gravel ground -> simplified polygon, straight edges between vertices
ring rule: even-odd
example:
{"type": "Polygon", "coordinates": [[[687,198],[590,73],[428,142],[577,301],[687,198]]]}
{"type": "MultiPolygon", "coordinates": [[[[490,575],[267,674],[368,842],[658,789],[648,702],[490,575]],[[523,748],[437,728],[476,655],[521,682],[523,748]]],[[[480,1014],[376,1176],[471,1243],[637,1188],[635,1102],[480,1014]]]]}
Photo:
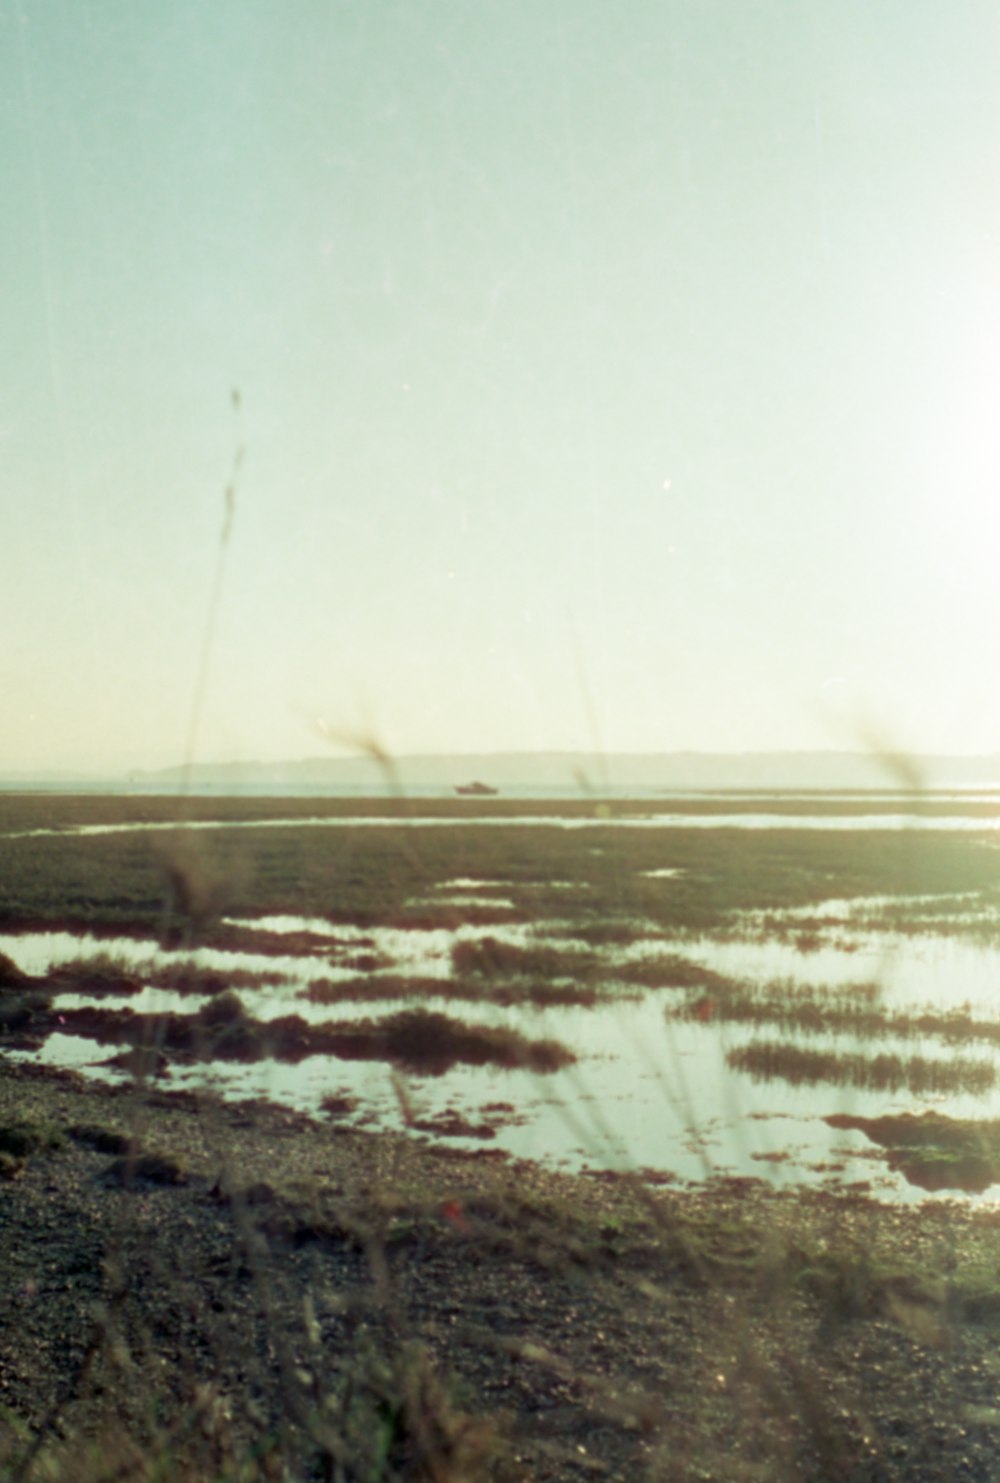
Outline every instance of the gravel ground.
{"type": "Polygon", "coordinates": [[[729,1181],[700,1192],[647,1188],[622,1179],[569,1178],[503,1159],[467,1156],[401,1136],[348,1131],[267,1106],[114,1090],[0,1061],[0,1468],[0,1477],[152,1478],[151,1459],[172,1458],[177,1478],[239,1477],[236,1461],[255,1457],[253,1478],[595,1479],[994,1480],[1000,1473],[1000,1228],[994,1216],[940,1203],[906,1211],[846,1197],[775,1195],[753,1181],[729,1181]]]}

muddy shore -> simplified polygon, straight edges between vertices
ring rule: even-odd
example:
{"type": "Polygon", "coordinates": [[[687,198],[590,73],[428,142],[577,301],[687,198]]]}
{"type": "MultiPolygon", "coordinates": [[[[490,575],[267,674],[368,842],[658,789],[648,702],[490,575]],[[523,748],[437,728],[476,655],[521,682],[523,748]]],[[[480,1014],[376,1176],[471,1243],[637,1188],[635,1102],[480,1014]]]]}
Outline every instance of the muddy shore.
{"type": "Polygon", "coordinates": [[[154,1459],[169,1458],[177,1477],[528,1479],[994,1479],[1000,1462],[1000,1289],[996,1277],[1000,1230],[995,1215],[939,1204],[904,1211],[846,1197],[775,1195],[754,1181],[727,1181],[702,1191],[667,1190],[620,1179],[572,1178],[493,1156],[471,1157],[399,1135],[350,1131],[271,1107],[103,1085],[5,1063],[1,1080],[0,1457],[9,1477],[147,1478],[154,1459]]]}

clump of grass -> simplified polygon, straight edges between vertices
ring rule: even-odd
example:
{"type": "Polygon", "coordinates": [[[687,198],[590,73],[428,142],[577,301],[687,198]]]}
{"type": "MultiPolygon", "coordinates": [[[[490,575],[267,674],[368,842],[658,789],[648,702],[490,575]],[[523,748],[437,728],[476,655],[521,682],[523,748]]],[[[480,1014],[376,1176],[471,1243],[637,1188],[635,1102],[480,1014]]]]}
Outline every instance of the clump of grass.
{"type": "Polygon", "coordinates": [[[144,967],[140,970],[143,984],[169,990],[180,995],[194,995],[215,996],[230,990],[249,989],[281,985],[289,981],[289,974],[280,970],[233,968],[222,970],[201,968],[196,962],[185,962],[144,967]]]}
{"type": "Polygon", "coordinates": [[[804,1034],[852,1034],[865,1039],[934,1037],[951,1042],[971,1041],[1000,1042],[1000,1021],[976,1019],[967,1009],[943,1012],[925,1010],[915,1013],[888,1011],[874,1006],[881,989],[874,983],[859,983],[833,987],[775,983],[759,987],[735,982],[713,993],[690,994],[682,1003],[668,1006],[664,1013],[668,1019],[764,1025],[769,1024],[804,1034]]]}
{"type": "MultiPolygon", "coordinates": [[[[418,999],[445,996],[447,988],[446,981],[427,976],[410,976],[395,974],[381,974],[376,977],[362,976],[339,980],[320,978],[312,980],[299,996],[312,1003],[327,1005],[346,1003],[380,1002],[398,999],[418,999]]],[[[478,989],[466,995],[471,999],[482,1000],[482,990],[478,989]]]]}
{"type": "Polygon", "coordinates": [[[384,1019],[311,1025],[295,1014],[261,1022],[248,1014],[238,995],[228,992],[213,999],[193,1015],[139,1015],[127,1010],[86,1009],[68,1010],[63,1017],[67,1029],[105,1043],[124,1044],[199,1060],[227,1060],[252,1062],[269,1059],[295,1063],[314,1055],[329,1055],[348,1060],[381,1060],[429,1074],[440,1074],[457,1063],[526,1068],[544,1073],[574,1062],[576,1056],[557,1040],[530,1039],[514,1029],[472,1025],[420,1008],[402,1011],[384,1019]]]}
{"type": "Polygon", "coordinates": [[[140,992],[142,984],[138,975],[141,971],[136,964],[123,955],[97,952],[64,960],[51,969],[50,982],[55,982],[62,991],[70,990],[95,996],[112,995],[134,995],[140,992]]]}
{"type": "Polygon", "coordinates": [[[940,1331],[940,1323],[933,1323],[936,1312],[942,1309],[946,1298],[945,1287],[939,1278],[921,1272],[901,1261],[874,1256],[863,1247],[846,1242],[840,1246],[790,1253],[790,1264],[795,1283],[819,1302],[829,1323],[861,1319],[896,1319],[904,1327],[940,1331]],[[924,1325],[914,1324],[915,1310],[925,1316],[924,1325]]]}
{"type": "Polygon", "coordinates": [[[903,1088],[916,1093],[956,1092],[985,1093],[997,1083],[997,1070],[993,1063],[956,1057],[945,1060],[934,1060],[919,1056],[904,1057],[894,1054],[866,1055],[807,1049],[787,1042],[759,1041],[728,1051],[726,1063],[734,1069],[748,1072],[756,1080],[785,1080],[795,1085],[824,1083],[893,1091],[903,1088]]]}
{"type": "Polygon", "coordinates": [[[12,993],[0,996],[0,1034],[39,1030],[45,1026],[53,995],[46,992],[29,991],[24,993],[12,993]]]}
{"type": "Polygon", "coordinates": [[[29,1159],[39,1154],[55,1151],[65,1147],[65,1137],[60,1129],[51,1124],[28,1121],[19,1121],[0,1126],[0,1179],[13,1180],[21,1176],[29,1159]]]}
{"type": "Polygon", "coordinates": [[[174,1186],[186,1183],[188,1178],[187,1172],[182,1163],[172,1155],[155,1152],[131,1151],[114,1160],[104,1171],[101,1177],[105,1183],[120,1185],[126,1189],[138,1184],[152,1184],[166,1186],[174,1186]]]}
{"type": "MultiPolygon", "coordinates": [[[[211,933],[212,947],[229,952],[252,954],[259,957],[307,957],[311,956],[326,957],[332,952],[346,945],[334,936],[305,929],[283,932],[255,926],[247,922],[226,920],[216,926],[211,933]]],[[[362,945],[353,942],[352,947],[362,945]]]]}
{"type": "Polygon", "coordinates": [[[103,1065],[126,1072],[138,1081],[144,1081],[170,1076],[170,1066],[169,1059],[165,1053],[155,1046],[139,1045],[110,1057],[103,1065]]]}
{"type": "Polygon", "coordinates": [[[22,1159],[38,1153],[53,1151],[65,1147],[65,1136],[60,1129],[52,1125],[28,1121],[0,1125],[0,1151],[18,1159],[22,1159]]]}
{"type": "Polygon", "coordinates": [[[126,1153],[131,1146],[131,1140],[120,1132],[100,1125],[87,1123],[76,1123],[69,1126],[67,1130],[68,1135],[75,1141],[98,1152],[118,1155],[126,1153]]]}
{"type": "Polygon", "coordinates": [[[324,979],[314,980],[302,994],[311,1002],[325,1004],[353,1002],[374,1002],[397,999],[415,1000],[435,998],[476,1003],[487,1002],[505,1007],[525,1005],[544,1007],[563,1005],[593,1006],[602,996],[592,985],[561,981],[518,979],[488,984],[484,982],[391,974],[377,976],[335,981],[324,979]]]}
{"type": "Polygon", "coordinates": [[[345,1027],[336,1036],[337,1048],[333,1053],[347,1059],[384,1059],[410,1070],[435,1075],[445,1072],[457,1063],[531,1069],[536,1072],[551,1072],[574,1062],[577,1057],[566,1047],[554,1039],[530,1039],[519,1032],[505,1027],[486,1027],[461,1022],[444,1015],[419,1009],[404,1011],[380,1021],[367,1021],[345,1027]]]}
{"type": "Polygon", "coordinates": [[[629,944],[649,935],[649,927],[630,918],[626,921],[604,920],[582,923],[565,923],[561,928],[554,925],[551,929],[553,935],[565,935],[584,942],[593,947],[598,947],[629,944]]]}
{"type": "Polygon", "coordinates": [[[455,1109],[446,1109],[443,1113],[430,1117],[415,1117],[407,1124],[412,1130],[431,1134],[437,1138],[462,1138],[489,1141],[496,1138],[496,1127],[488,1122],[478,1122],[466,1117],[455,1109]]]}
{"type": "MultiPolygon", "coordinates": [[[[456,1402],[454,1390],[436,1372],[427,1349],[418,1345],[404,1346],[394,1358],[382,1358],[363,1334],[353,1369],[339,1393],[329,1399],[328,1408],[337,1414],[342,1436],[331,1458],[347,1455],[354,1463],[349,1476],[381,1483],[404,1478],[420,1483],[472,1483],[492,1477],[500,1449],[498,1427],[488,1418],[469,1414],[456,1402]]],[[[335,1476],[344,1476],[339,1467],[335,1476]]]]}
{"type": "Polygon", "coordinates": [[[359,1104],[357,1098],[341,1093],[332,1093],[323,1098],[320,1105],[322,1112],[328,1116],[336,1118],[352,1115],[358,1110],[359,1104]]]}
{"type": "Polygon", "coordinates": [[[210,1001],[194,1014],[137,1014],[130,1009],[112,1010],[91,1007],[64,1010],[60,1017],[63,1029],[108,1044],[123,1044],[154,1053],[167,1051],[199,1059],[254,1060],[267,1053],[253,1032],[261,1027],[247,1014],[239,995],[227,990],[210,1001]]]}
{"type": "Polygon", "coordinates": [[[850,984],[834,988],[778,982],[757,986],[746,981],[728,980],[720,978],[713,991],[691,993],[678,1004],[671,1004],[664,1010],[667,1019],[777,1025],[783,1028],[809,1033],[850,1031],[860,1035],[897,1033],[896,1018],[870,1007],[880,992],[877,983],[850,984]]]}
{"type": "Polygon", "coordinates": [[[135,962],[122,953],[113,953],[101,950],[94,952],[84,952],[62,960],[52,966],[50,973],[57,976],[71,975],[76,976],[90,974],[96,977],[125,977],[137,971],[135,962]]]}
{"type": "Polygon", "coordinates": [[[489,936],[478,940],[460,940],[453,945],[451,955],[452,964],[456,974],[470,974],[487,978],[518,977],[562,978],[593,973],[595,961],[591,955],[564,951],[547,945],[524,947],[489,936]]]}
{"type": "Polygon", "coordinates": [[[914,1186],[931,1191],[949,1188],[979,1193],[1000,1181],[1000,1121],[955,1119],[933,1112],[921,1115],[905,1114],[870,1118],[851,1114],[833,1114],[824,1119],[833,1128],[858,1130],[886,1149],[888,1166],[898,1171],[914,1186]]]}
{"type": "Polygon", "coordinates": [[[608,972],[608,976],[647,988],[689,989],[693,988],[727,993],[739,985],[739,981],[726,976],[681,955],[665,954],[652,958],[620,963],[608,972]]]}
{"type": "Polygon", "coordinates": [[[23,971],[6,954],[0,953],[0,989],[20,988],[32,981],[30,976],[23,971]]]}

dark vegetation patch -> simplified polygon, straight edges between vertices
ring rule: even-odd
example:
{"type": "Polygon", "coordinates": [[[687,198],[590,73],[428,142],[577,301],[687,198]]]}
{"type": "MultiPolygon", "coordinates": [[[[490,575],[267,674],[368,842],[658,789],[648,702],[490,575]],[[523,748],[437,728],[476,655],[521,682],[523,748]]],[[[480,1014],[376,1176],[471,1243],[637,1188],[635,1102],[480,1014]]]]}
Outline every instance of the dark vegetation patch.
{"type": "Polygon", "coordinates": [[[78,1122],[67,1126],[67,1133],[75,1142],[101,1153],[119,1155],[127,1153],[131,1147],[131,1140],[119,1131],[97,1124],[78,1122]]]}
{"type": "Polygon", "coordinates": [[[22,988],[31,982],[31,977],[18,967],[7,955],[0,953],[0,990],[17,989],[22,988]]]}
{"type": "MultiPolygon", "coordinates": [[[[781,982],[757,985],[747,980],[721,980],[710,992],[691,992],[679,1003],[669,1005],[664,1012],[668,1019],[704,1022],[770,1024],[806,1033],[851,1031],[860,1035],[889,1034],[893,1017],[871,1005],[881,992],[877,984],[864,983],[843,985],[833,988],[781,982]]],[[[908,1017],[899,1016],[901,1023],[908,1017]]]]}
{"type": "Polygon", "coordinates": [[[100,1177],[105,1184],[121,1186],[126,1189],[148,1184],[167,1186],[177,1186],[187,1182],[188,1176],[182,1164],[172,1155],[154,1152],[129,1152],[113,1161],[102,1173],[100,1177]]]}
{"type": "Polygon", "coordinates": [[[496,1126],[490,1122],[475,1122],[456,1109],[452,1108],[432,1117],[414,1117],[408,1124],[413,1130],[430,1134],[437,1137],[474,1139],[488,1141],[496,1139],[496,1126]]]}
{"type": "Polygon", "coordinates": [[[356,952],[343,954],[337,958],[337,966],[345,970],[349,970],[358,974],[372,974],[386,970],[392,966],[393,960],[388,954],[371,952],[356,952]]]}
{"type": "Polygon", "coordinates": [[[595,921],[571,922],[551,926],[550,930],[553,935],[565,935],[584,942],[595,947],[614,945],[625,945],[650,935],[648,926],[635,921],[616,921],[594,920],[595,921]]]}
{"type": "Polygon", "coordinates": [[[16,1158],[25,1158],[34,1154],[56,1150],[64,1146],[65,1139],[61,1130],[52,1125],[29,1121],[19,1121],[0,1126],[0,1151],[16,1158]]]}
{"type": "MultiPolygon", "coordinates": [[[[406,975],[384,973],[374,977],[362,976],[339,980],[315,979],[302,992],[300,997],[317,1004],[380,1002],[388,1000],[445,997],[447,992],[447,981],[428,976],[406,975]]],[[[483,997],[480,991],[472,991],[466,997],[479,1000],[483,997]]]]}
{"type": "Polygon", "coordinates": [[[483,938],[462,940],[455,943],[451,951],[452,966],[458,975],[467,974],[487,978],[510,977],[563,978],[593,975],[597,960],[591,955],[569,952],[547,945],[522,946],[488,936],[483,938]]]}
{"type": "Polygon", "coordinates": [[[979,1193],[1000,1181],[1000,1121],[953,1119],[932,1111],[921,1115],[905,1114],[870,1118],[846,1113],[829,1115],[825,1120],[831,1127],[858,1130],[885,1149],[889,1167],[900,1172],[913,1186],[930,1191],[950,1189],[979,1193]]]}
{"type": "Polygon", "coordinates": [[[149,1045],[135,1045],[110,1057],[99,1064],[124,1072],[140,1081],[164,1078],[171,1076],[170,1060],[166,1053],[158,1047],[149,1045]]]}
{"type": "Polygon", "coordinates": [[[665,954],[656,957],[624,962],[607,971],[607,976],[647,988],[688,989],[695,988],[720,992],[727,991],[738,982],[707,967],[677,954],[665,954]]]}
{"type": "Polygon", "coordinates": [[[57,993],[70,992],[89,995],[94,998],[116,996],[133,996],[141,992],[144,984],[136,968],[125,960],[112,954],[97,953],[54,964],[47,980],[48,986],[57,993]]]}
{"type": "Polygon", "coordinates": [[[666,1018],[693,1021],[776,1025],[783,1029],[808,1034],[853,1034],[864,1039],[933,1037],[950,1042],[1000,1042],[1000,1020],[975,1018],[968,1010],[941,1011],[923,1010],[911,1013],[884,1009],[874,1003],[881,991],[877,983],[861,983],[832,987],[780,983],[755,986],[746,982],[734,981],[717,986],[715,992],[689,995],[682,1003],[666,1007],[666,1018]]]}
{"type": "Polygon", "coordinates": [[[289,981],[285,972],[236,968],[224,969],[203,969],[192,963],[180,965],[166,965],[143,972],[143,982],[151,986],[170,990],[181,995],[196,995],[215,996],[232,990],[249,989],[280,985],[289,981]]]}
{"type": "Polygon", "coordinates": [[[373,977],[362,977],[345,980],[314,980],[302,994],[313,1003],[327,1004],[440,998],[462,1002],[489,1003],[506,1007],[524,1005],[539,1007],[566,1005],[593,1005],[604,997],[591,985],[556,981],[520,979],[486,983],[481,979],[463,980],[393,974],[380,974],[373,977]]]}
{"type": "Polygon", "coordinates": [[[66,1140],[60,1129],[51,1123],[20,1119],[16,1121],[0,1125],[0,1180],[9,1181],[20,1178],[24,1173],[29,1158],[64,1148],[66,1140]]]}
{"type": "Polygon", "coordinates": [[[39,989],[26,992],[12,992],[0,990],[0,1034],[7,1036],[14,1034],[24,1035],[41,1032],[47,1023],[52,1000],[52,994],[39,989]]]}
{"type": "Polygon", "coordinates": [[[352,1024],[332,1033],[338,1047],[331,1052],[346,1059],[384,1059],[413,1071],[436,1075],[446,1071],[456,1064],[489,1065],[550,1073],[576,1060],[575,1055],[558,1041],[551,1039],[531,1039],[511,1029],[470,1025],[443,1015],[420,1010],[405,1011],[381,1021],[352,1024]]]}
{"type": "Polygon", "coordinates": [[[295,1063],[314,1055],[329,1055],[348,1060],[385,1060],[412,1070],[438,1075],[458,1063],[528,1068],[539,1072],[552,1071],[575,1060],[573,1054],[556,1040],[533,1040],[511,1029],[475,1026],[421,1009],[407,1010],[378,1021],[338,1022],[312,1026],[295,1014],[261,1022],[248,1014],[238,996],[229,992],[212,1000],[193,1015],[167,1014],[143,1015],[127,1010],[87,1008],[68,1010],[60,1017],[64,1030],[105,1043],[124,1043],[144,1051],[165,1052],[184,1059],[255,1062],[266,1058],[295,1063]]]}
{"type": "Polygon", "coordinates": [[[903,1088],[916,1093],[968,1092],[978,1094],[990,1090],[997,1082],[997,1068],[992,1062],[972,1060],[958,1056],[939,1060],[918,1056],[904,1057],[894,1054],[869,1055],[808,1049],[788,1042],[756,1041],[749,1045],[732,1049],[726,1055],[727,1064],[735,1070],[747,1071],[755,1080],[784,1080],[794,1085],[823,1083],[893,1091],[903,1088]]]}
{"type": "Polygon", "coordinates": [[[333,938],[323,933],[306,930],[286,932],[252,925],[251,921],[242,919],[238,921],[223,920],[211,931],[211,946],[218,951],[252,954],[263,957],[282,956],[312,956],[325,957],[333,950],[333,938]]]}
{"type": "Polygon", "coordinates": [[[441,1137],[474,1139],[482,1141],[493,1141],[498,1129],[515,1125],[523,1121],[513,1104],[506,1102],[491,1102],[483,1105],[479,1110],[479,1118],[468,1117],[458,1106],[450,1105],[440,1114],[424,1117],[414,1115],[410,1109],[406,1109],[405,1121],[408,1128],[441,1137]]]}
{"type": "Polygon", "coordinates": [[[152,960],[147,963],[133,964],[114,955],[97,953],[68,960],[54,966],[44,982],[47,988],[56,993],[72,992],[93,997],[135,996],[148,986],[166,989],[181,995],[214,996],[233,989],[262,987],[288,982],[288,974],[279,971],[253,970],[236,967],[226,970],[201,968],[194,962],[156,964],[152,960]]]}

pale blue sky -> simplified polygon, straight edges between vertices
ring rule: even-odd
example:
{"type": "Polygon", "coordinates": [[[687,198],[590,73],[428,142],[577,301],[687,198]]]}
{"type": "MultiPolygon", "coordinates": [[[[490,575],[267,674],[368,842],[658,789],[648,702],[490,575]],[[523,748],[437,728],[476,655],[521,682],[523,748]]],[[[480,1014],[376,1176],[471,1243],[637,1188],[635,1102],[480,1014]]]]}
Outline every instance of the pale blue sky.
{"type": "Polygon", "coordinates": [[[0,345],[1,769],[70,766],[104,770],[173,763],[184,755],[208,618],[234,444],[246,447],[196,743],[200,759],[321,753],[317,717],[341,732],[369,728],[393,751],[603,747],[614,751],[852,746],[873,727],[901,747],[1000,751],[1000,406],[999,9],[988,0],[518,0],[169,0],[0,0],[0,263],[6,308],[0,345]]]}

